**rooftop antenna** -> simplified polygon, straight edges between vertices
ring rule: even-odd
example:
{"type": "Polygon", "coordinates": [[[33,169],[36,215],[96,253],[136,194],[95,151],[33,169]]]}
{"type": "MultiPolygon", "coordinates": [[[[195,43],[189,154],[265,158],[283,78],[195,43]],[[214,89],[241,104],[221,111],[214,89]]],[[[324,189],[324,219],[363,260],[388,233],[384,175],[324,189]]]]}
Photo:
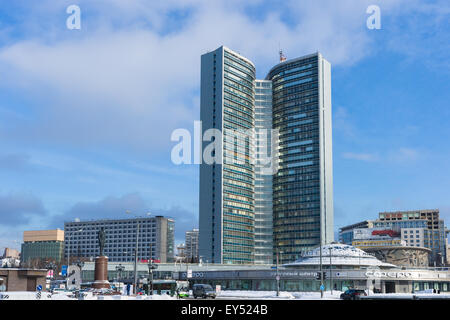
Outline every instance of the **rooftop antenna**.
{"type": "Polygon", "coordinates": [[[282,49],[280,49],[279,52],[279,58],[280,62],[286,61],[286,57],[285,56],[283,53],[282,49]]]}

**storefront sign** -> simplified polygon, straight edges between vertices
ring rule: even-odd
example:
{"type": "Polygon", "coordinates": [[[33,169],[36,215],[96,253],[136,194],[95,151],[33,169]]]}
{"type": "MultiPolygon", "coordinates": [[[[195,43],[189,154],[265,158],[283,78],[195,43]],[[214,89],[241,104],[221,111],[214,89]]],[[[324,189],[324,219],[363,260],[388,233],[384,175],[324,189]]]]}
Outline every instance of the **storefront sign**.
{"type": "Polygon", "coordinates": [[[368,278],[374,277],[379,278],[383,277],[394,278],[410,278],[413,276],[412,273],[408,272],[393,272],[375,271],[369,271],[365,273],[366,277],[370,277],[368,278]]]}

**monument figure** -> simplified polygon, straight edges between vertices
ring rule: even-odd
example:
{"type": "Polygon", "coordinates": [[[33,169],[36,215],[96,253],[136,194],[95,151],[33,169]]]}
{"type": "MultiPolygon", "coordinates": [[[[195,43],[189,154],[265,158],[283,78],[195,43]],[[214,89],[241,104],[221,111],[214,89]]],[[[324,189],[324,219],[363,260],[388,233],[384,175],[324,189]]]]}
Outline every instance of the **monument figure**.
{"type": "Polygon", "coordinates": [[[105,233],[103,226],[100,231],[98,233],[98,240],[100,251],[100,256],[103,256],[103,252],[105,244],[106,238],[106,231],[105,233]]]}
{"type": "Polygon", "coordinates": [[[94,274],[95,280],[93,284],[93,288],[99,289],[104,288],[111,288],[108,279],[108,258],[104,255],[104,251],[106,240],[106,233],[103,227],[99,230],[97,237],[100,251],[99,256],[95,258],[95,272],[94,274]]]}

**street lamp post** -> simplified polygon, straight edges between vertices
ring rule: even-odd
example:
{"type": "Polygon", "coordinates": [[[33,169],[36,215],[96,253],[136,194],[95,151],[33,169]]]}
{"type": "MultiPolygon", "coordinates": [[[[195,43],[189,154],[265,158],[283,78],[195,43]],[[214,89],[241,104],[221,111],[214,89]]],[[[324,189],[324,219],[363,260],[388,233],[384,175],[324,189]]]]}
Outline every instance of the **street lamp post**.
{"type": "Polygon", "coordinates": [[[278,298],[279,294],[280,288],[280,283],[279,268],[279,250],[277,247],[276,252],[276,278],[277,290],[276,295],[278,298]]]}
{"type": "Polygon", "coordinates": [[[329,247],[330,263],[330,287],[331,295],[333,294],[333,290],[332,273],[332,251],[331,247],[329,247]]]}
{"type": "Polygon", "coordinates": [[[319,248],[320,260],[320,288],[321,298],[323,298],[323,289],[322,291],[323,285],[323,278],[322,261],[322,237],[320,237],[320,244],[319,248]]]}
{"type": "Polygon", "coordinates": [[[139,222],[137,222],[137,227],[136,242],[136,246],[134,250],[135,255],[134,264],[134,289],[135,295],[137,292],[137,270],[138,252],[139,227],[140,228],[139,222]]]}
{"type": "Polygon", "coordinates": [[[121,293],[121,288],[120,284],[121,278],[121,272],[125,270],[125,267],[122,265],[120,264],[116,266],[116,270],[118,274],[118,278],[119,286],[119,290],[121,293]]]}
{"type": "MultiPolygon", "coordinates": [[[[134,269],[134,291],[136,295],[137,293],[137,286],[138,280],[137,271],[138,253],[139,240],[139,236],[140,224],[138,219],[137,223],[136,242],[135,250],[134,269]]],[[[130,214],[131,212],[128,210],[126,210],[126,214],[130,214]]],[[[148,216],[151,214],[148,212],[145,214],[148,216]]],[[[137,215],[136,218],[138,218],[137,215]]]]}
{"type": "Polygon", "coordinates": [[[150,244],[150,253],[148,266],[149,268],[149,276],[148,287],[149,295],[153,295],[153,269],[156,269],[156,267],[157,266],[153,265],[152,244],[150,244]]]}

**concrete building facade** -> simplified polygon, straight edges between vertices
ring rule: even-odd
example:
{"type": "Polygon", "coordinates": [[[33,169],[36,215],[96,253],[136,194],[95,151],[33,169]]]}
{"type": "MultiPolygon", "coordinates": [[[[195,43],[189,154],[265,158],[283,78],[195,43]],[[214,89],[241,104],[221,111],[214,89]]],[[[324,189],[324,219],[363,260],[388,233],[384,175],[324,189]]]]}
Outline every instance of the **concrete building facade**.
{"type": "Polygon", "coordinates": [[[197,229],[192,229],[194,230],[187,231],[185,234],[185,252],[184,252],[186,259],[187,262],[198,262],[199,260],[199,230],[197,229]]]}
{"type": "Polygon", "coordinates": [[[0,281],[6,286],[5,291],[11,292],[18,291],[29,291],[36,292],[39,285],[43,288],[46,288],[46,280],[47,270],[43,269],[30,269],[8,268],[0,268],[0,281]]]}
{"type": "Polygon", "coordinates": [[[171,262],[174,258],[174,220],[161,216],[127,219],[118,219],[66,222],[64,226],[65,232],[65,258],[70,252],[70,257],[75,257],[94,258],[99,255],[98,233],[101,228],[104,228],[106,235],[106,241],[104,250],[104,254],[109,257],[109,261],[134,261],[135,257],[136,239],[138,239],[137,245],[138,249],[138,260],[147,260],[151,258],[163,262],[171,262]]]}
{"type": "Polygon", "coordinates": [[[421,241],[423,238],[423,247],[429,248],[431,252],[430,264],[435,265],[444,265],[447,258],[446,245],[446,239],[449,231],[445,228],[444,220],[440,219],[439,210],[437,209],[433,209],[429,210],[415,210],[407,211],[385,212],[379,212],[379,221],[383,223],[390,223],[394,224],[402,221],[404,222],[409,221],[413,222],[418,221],[426,222],[427,223],[419,227],[413,226],[417,229],[408,229],[408,233],[404,232],[403,235],[408,237],[409,245],[417,246],[417,240],[421,241]],[[418,232],[417,228],[421,228],[423,230],[418,232]],[[414,235],[410,232],[414,230],[414,235]]]}

